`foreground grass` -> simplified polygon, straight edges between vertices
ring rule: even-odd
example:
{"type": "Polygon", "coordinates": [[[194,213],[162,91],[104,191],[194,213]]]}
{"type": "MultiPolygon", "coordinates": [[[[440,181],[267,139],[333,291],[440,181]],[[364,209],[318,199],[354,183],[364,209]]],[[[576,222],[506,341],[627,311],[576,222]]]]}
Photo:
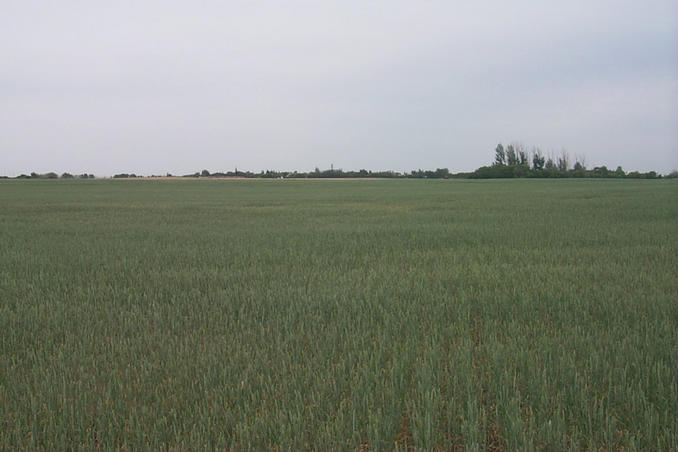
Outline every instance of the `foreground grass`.
{"type": "Polygon", "coordinates": [[[406,181],[7,181],[0,184],[0,448],[253,449],[440,449],[642,449],[678,449],[678,340],[677,267],[678,186],[674,182],[598,180],[406,181]]]}

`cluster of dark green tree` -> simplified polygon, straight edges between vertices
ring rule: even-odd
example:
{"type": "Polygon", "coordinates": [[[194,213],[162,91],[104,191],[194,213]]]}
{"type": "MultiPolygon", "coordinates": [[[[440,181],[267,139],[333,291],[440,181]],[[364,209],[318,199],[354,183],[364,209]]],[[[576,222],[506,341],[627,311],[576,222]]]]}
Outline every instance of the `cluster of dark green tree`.
{"type": "Polygon", "coordinates": [[[76,179],[74,178],[83,179],[93,179],[95,176],[92,174],[85,174],[75,175],[65,172],[60,175],[54,172],[50,172],[42,174],[39,174],[35,172],[31,172],[30,175],[22,174],[16,177],[18,179],[76,179]]]}
{"type": "Polygon", "coordinates": [[[566,151],[562,151],[558,157],[546,156],[537,148],[533,148],[530,154],[521,144],[510,144],[505,148],[500,142],[495,149],[494,161],[492,165],[480,167],[468,176],[472,178],[518,178],[523,177],[546,178],[625,178],[654,179],[663,177],[655,171],[644,173],[636,171],[626,173],[620,165],[614,170],[609,169],[605,166],[600,166],[588,169],[585,164],[585,159],[580,157],[573,160],[566,151]]]}

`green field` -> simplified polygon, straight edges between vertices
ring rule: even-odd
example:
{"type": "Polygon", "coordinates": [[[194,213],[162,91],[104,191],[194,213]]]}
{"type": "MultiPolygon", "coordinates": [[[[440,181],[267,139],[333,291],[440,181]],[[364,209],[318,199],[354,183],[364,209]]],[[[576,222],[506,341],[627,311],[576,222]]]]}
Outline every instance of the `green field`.
{"type": "Polygon", "coordinates": [[[203,181],[31,181],[0,182],[0,449],[162,449],[399,450],[486,450],[678,449],[678,185],[675,181],[551,180],[203,181]]]}

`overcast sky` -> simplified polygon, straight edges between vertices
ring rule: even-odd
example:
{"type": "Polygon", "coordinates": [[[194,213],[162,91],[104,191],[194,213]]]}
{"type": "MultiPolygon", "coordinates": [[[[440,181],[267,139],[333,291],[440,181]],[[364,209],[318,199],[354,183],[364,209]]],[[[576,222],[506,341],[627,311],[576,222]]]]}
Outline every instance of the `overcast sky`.
{"type": "Polygon", "coordinates": [[[109,175],[120,172],[185,174],[206,168],[211,171],[279,169],[308,171],[315,167],[406,171],[446,167],[455,173],[491,163],[496,143],[516,141],[549,152],[585,156],[587,166],[622,166],[627,170],[668,172],[678,167],[678,7],[675,0],[451,1],[350,0],[334,1],[61,1],[0,0],[0,175],[53,171],[109,175]]]}

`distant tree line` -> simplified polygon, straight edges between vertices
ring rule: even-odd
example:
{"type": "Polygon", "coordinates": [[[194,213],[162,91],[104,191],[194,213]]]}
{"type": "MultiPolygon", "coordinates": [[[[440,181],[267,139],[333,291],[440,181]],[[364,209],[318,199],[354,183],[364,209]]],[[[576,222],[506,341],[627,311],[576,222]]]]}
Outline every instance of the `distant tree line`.
{"type": "MultiPolygon", "coordinates": [[[[570,154],[563,150],[557,157],[545,156],[539,148],[533,148],[529,153],[521,144],[510,144],[505,148],[500,142],[495,149],[494,162],[489,166],[482,166],[468,176],[475,179],[489,178],[519,178],[523,177],[542,178],[620,178],[653,179],[661,178],[663,176],[654,171],[644,173],[636,171],[626,173],[620,165],[613,170],[603,166],[598,166],[590,169],[586,167],[585,157],[570,158],[570,154]]],[[[673,178],[678,177],[678,172],[674,171],[665,177],[673,178]]]]}
{"type": "Polygon", "coordinates": [[[259,172],[241,171],[216,172],[212,173],[206,170],[182,176],[183,177],[211,177],[215,178],[224,177],[257,178],[267,178],[271,179],[290,178],[296,179],[315,178],[326,179],[339,178],[387,178],[391,179],[404,178],[417,178],[444,179],[458,177],[468,177],[469,173],[464,173],[452,174],[448,168],[438,168],[435,170],[414,170],[410,172],[384,171],[373,171],[364,169],[347,171],[333,168],[322,170],[316,167],[313,171],[307,172],[263,170],[259,172]]]}
{"type": "Polygon", "coordinates": [[[93,179],[96,177],[92,174],[85,174],[75,175],[65,172],[60,175],[54,172],[51,172],[40,174],[31,171],[30,175],[22,174],[16,177],[16,179],[79,179],[93,179]]]}
{"type": "MultiPolygon", "coordinates": [[[[451,173],[448,168],[438,168],[434,170],[417,169],[410,172],[382,171],[373,171],[364,169],[347,171],[333,168],[322,170],[317,167],[310,172],[263,170],[256,172],[238,170],[212,173],[205,169],[201,171],[180,176],[186,178],[228,178],[295,179],[372,178],[380,178],[397,179],[401,178],[424,179],[442,179],[459,178],[463,179],[514,178],[618,178],[641,179],[678,178],[678,170],[664,176],[654,171],[644,172],[635,171],[627,172],[619,165],[613,170],[603,165],[588,169],[584,156],[571,157],[564,149],[558,156],[546,155],[538,148],[534,147],[528,152],[522,144],[512,143],[505,147],[500,142],[494,150],[494,160],[491,165],[481,167],[472,172],[451,173]]],[[[58,174],[54,172],[40,174],[33,172],[28,175],[22,174],[16,179],[93,179],[95,175],[89,174],[73,175],[69,173],[58,174]]],[[[144,177],[174,177],[168,173],[164,176],[143,176],[132,173],[114,174],[113,179],[124,179],[144,177]]]]}

